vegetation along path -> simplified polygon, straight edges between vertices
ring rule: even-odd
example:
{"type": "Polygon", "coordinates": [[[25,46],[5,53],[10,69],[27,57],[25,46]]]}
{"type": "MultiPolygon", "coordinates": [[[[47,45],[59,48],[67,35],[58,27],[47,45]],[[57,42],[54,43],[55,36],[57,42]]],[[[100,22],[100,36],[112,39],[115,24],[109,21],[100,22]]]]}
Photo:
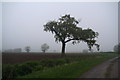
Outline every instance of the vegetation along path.
{"type": "Polygon", "coordinates": [[[80,78],[118,78],[118,57],[116,57],[111,59],[110,59],[100,64],[99,64],[88,71],[83,74],[80,78]]]}
{"type": "MultiPolygon", "coordinates": [[[[107,78],[112,75],[116,78],[117,76],[118,75],[113,75],[118,73],[116,72],[112,72],[116,70],[117,71],[118,68],[116,69],[117,63],[117,58],[114,58],[118,55],[114,53],[97,53],[81,54],[77,54],[73,53],[75,54],[65,54],[68,55],[64,58],[56,57],[56,59],[50,56],[50,54],[46,56],[50,57],[48,58],[47,58],[39,60],[33,60],[37,58],[31,54],[31,56],[29,53],[28,57],[33,57],[22,62],[20,60],[16,60],[19,62],[14,63],[14,64],[10,62],[4,62],[3,67],[3,72],[2,76],[4,80],[6,80],[10,78],[74,78],[72,79],[77,78],[103,78],[107,77],[107,78]],[[114,73],[112,74],[110,74],[110,73],[114,73]]],[[[22,54],[23,53],[19,54],[22,56],[25,55],[24,53],[22,54]]],[[[42,56],[40,57],[44,56],[40,54],[39,53],[39,57],[42,56]]],[[[4,56],[3,62],[5,58],[6,60],[5,55],[4,56]]],[[[12,58],[8,58],[6,59],[11,59],[12,58]]],[[[20,58],[23,59],[23,57],[20,58]]],[[[7,53],[6,55],[8,55],[7,53]]],[[[36,55],[35,53],[34,55],[36,55]]],[[[17,56],[17,53],[16,54],[17,56]]],[[[45,53],[44,55],[45,56],[45,53]]],[[[54,55],[55,57],[55,54],[54,55]]]]}

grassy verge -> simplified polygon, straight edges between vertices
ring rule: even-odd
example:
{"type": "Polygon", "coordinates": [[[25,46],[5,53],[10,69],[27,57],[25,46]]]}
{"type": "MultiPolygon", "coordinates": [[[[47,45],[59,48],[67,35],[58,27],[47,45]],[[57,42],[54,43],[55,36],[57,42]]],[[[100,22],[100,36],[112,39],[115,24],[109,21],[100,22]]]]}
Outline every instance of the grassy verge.
{"type": "MultiPolygon", "coordinates": [[[[79,78],[83,73],[87,71],[94,66],[100,63],[116,56],[118,55],[114,54],[110,54],[106,53],[106,54],[93,57],[83,58],[79,59],[79,58],[80,57],[76,58],[75,59],[79,61],[75,61],[71,63],[58,66],[53,67],[49,67],[43,70],[33,72],[27,75],[23,76],[19,76],[18,78],[79,78]]],[[[71,58],[73,59],[74,59],[74,58],[71,58]]]]}

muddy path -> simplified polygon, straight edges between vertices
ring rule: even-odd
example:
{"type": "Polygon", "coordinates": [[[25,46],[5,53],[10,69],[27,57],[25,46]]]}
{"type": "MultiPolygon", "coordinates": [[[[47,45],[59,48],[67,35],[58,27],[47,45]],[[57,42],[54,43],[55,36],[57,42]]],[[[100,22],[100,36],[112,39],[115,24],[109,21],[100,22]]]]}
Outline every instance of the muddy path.
{"type": "Polygon", "coordinates": [[[118,63],[120,59],[118,61],[118,57],[117,57],[110,59],[100,64],[99,64],[88,71],[83,74],[80,78],[118,78],[118,63]]]}

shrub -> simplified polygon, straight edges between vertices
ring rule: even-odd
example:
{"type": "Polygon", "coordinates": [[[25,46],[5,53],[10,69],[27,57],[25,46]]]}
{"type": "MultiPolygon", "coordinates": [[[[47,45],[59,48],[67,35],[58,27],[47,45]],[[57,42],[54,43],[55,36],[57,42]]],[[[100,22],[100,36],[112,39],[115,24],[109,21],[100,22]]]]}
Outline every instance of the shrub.
{"type": "Polygon", "coordinates": [[[64,65],[62,64],[70,63],[70,60],[65,58],[61,59],[57,59],[55,60],[53,59],[49,59],[43,60],[41,61],[41,65],[45,67],[51,67],[59,65],[64,65]]]}
{"type": "Polygon", "coordinates": [[[14,78],[18,76],[23,76],[28,74],[32,72],[33,71],[41,70],[44,68],[40,65],[39,64],[38,62],[27,62],[25,63],[12,65],[10,64],[4,64],[2,68],[3,68],[2,73],[2,78],[5,80],[10,78],[14,78]]]}
{"type": "Polygon", "coordinates": [[[3,67],[2,72],[2,78],[5,80],[7,80],[9,78],[14,78],[16,75],[14,68],[14,66],[12,65],[6,64],[8,65],[3,65],[2,69],[3,67]]]}
{"type": "Polygon", "coordinates": [[[19,64],[11,65],[10,63],[9,65],[5,64],[3,67],[3,77],[5,80],[9,78],[15,78],[19,76],[23,76],[31,73],[34,71],[38,71],[49,68],[50,67],[52,67],[65,64],[68,63],[72,62],[69,60],[71,59],[63,58],[61,59],[54,59],[56,60],[52,59],[45,59],[38,62],[27,62],[19,64]]]}
{"type": "Polygon", "coordinates": [[[56,65],[56,61],[51,59],[47,60],[49,59],[45,60],[43,60],[41,61],[41,65],[44,67],[52,67],[56,65]]]}
{"type": "Polygon", "coordinates": [[[25,63],[28,67],[29,66],[34,69],[35,67],[36,66],[40,64],[37,62],[27,62],[25,63]]]}
{"type": "Polygon", "coordinates": [[[17,76],[21,76],[31,73],[33,68],[30,66],[24,63],[25,64],[20,64],[15,66],[15,69],[17,76]]]}
{"type": "Polygon", "coordinates": [[[44,70],[43,69],[45,68],[41,65],[37,65],[36,67],[35,65],[34,71],[44,70]]]}
{"type": "Polygon", "coordinates": [[[56,65],[62,65],[66,63],[69,63],[69,60],[67,59],[58,59],[60,60],[56,60],[56,65]]]}

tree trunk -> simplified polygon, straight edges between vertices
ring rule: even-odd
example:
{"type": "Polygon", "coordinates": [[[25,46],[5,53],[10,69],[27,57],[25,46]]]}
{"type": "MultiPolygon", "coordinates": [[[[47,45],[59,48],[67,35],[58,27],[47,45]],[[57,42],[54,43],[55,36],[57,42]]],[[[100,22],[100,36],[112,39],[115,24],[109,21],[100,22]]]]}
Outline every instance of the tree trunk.
{"type": "Polygon", "coordinates": [[[65,42],[62,42],[62,49],[61,56],[64,57],[65,55],[65,44],[66,46],[65,42]]]}
{"type": "Polygon", "coordinates": [[[45,53],[45,50],[43,50],[43,53],[45,53]]]}

